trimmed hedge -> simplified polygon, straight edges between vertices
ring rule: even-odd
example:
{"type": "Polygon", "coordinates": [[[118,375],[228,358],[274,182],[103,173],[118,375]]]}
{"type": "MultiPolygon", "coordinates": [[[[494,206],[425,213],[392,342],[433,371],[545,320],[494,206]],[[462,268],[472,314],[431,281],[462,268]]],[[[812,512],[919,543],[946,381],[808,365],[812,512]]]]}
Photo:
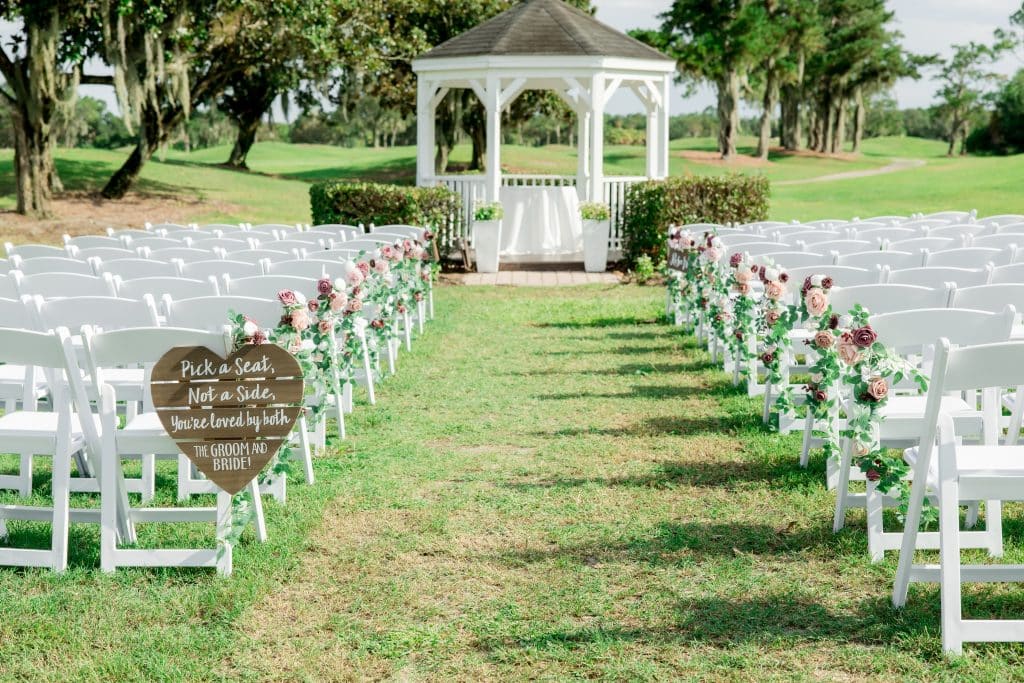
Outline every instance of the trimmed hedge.
{"type": "Polygon", "coordinates": [[[623,215],[623,256],[632,265],[641,255],[648,255],[656,262],[665,258],[666,234],[669,225],[680,225],[692,223],[741,223],[765,220],[768,212],[769,182],[765,176],[732,174],[723,176],[687,176],[641,182],[629,186],[626,191],[623,215]]]}
{"type": "Polygon", "coordinates": [[[442,234],[461,216],[461,196],[443,187],[416,187],[369,183],[331,181],[313,184],[310,188],[310,193],[313,225],[337,223],[355,225],[366,225],[407,224],[432,228],[435,233],[442,234]]]}

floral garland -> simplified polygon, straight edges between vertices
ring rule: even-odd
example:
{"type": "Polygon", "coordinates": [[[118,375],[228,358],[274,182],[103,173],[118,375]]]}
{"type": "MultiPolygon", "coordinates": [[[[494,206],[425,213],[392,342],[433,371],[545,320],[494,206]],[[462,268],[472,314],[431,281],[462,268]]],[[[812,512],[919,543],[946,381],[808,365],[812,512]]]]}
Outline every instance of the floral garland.
{"type": "Polygon", "coordinates": [[[732,271],[728,280],[728,288],[734,295],[731,300],[732,312],[730,317],[731,327],[726,341],[736,370],[733,377],[746,377],[749,373],[749,361],[753,358],[756,346],[752,347],[751,342],[756,334],[756,304],[751,292],[751,281],[760,271],[759,266],[753,263],[747,254],[735,253],[730,256],[729,264],[732,271]]]}
{"type": "MultiPolygon", "coordinates": [[[[756,310],[755,329],[759,344],[757,349],[759,359],[766,369],[766,384],[770,386],[780,386],[783,382],[782,362],[792,349],[791,331],[799,314],[796,306],[788,306],[783,302],[790,277],[786,271],[772,262],[767,262],[760,266],[758,274],[764,289],[763,295],[756,310]]],[[[785,387],[776,398],[776,405],[781,414],[788,411],[792,404],[789,386],[785,387]]]]}

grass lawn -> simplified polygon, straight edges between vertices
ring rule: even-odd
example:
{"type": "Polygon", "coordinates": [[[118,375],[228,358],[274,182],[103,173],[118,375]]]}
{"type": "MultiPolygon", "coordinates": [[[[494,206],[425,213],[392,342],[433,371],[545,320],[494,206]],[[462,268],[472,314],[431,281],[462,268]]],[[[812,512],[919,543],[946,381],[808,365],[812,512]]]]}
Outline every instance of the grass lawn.
{"type": "MultiPolygon", "coordinates": [[[[76,527],[72,570],[62,577],[35,571],[0,570],[0,679],[236,679],[565,680],[570,678],[748,680],[1010,679],[1024,677],[1024,649],[1017,645],[968,646],[966,658],[949,665],[940,654],[938,593],[934,587],[913,587],[907,609],[896,613],[887,605],[895,558],[875,566],[868,563],[862,513],[839,535],[831,534],[832,495],[825,490],[821,456],[805,471],[797,466],[799,440],[763,430],[758,403],[739,394],[688,338],[657,322],[665,297],[661,288],[613,286],[540,289],[446,287],[438,289],[438,318],[382,389],[377,407],[359,406],[349,425],[350,438],[316,461],[318,485],[292,487],[287,508],[267,504],[271,543],[239,549],[234,578],[220,581],[207,571],[122,571],[107,577],[95,570],[95,529],[76,527]]],[[[967,589],[967,615],[1020,615],[1024,601],[1018,591],[967,589]]],[[[1019,506],[1008,506],[1006,560],[1019,562],[1024,552],[1019,506]]]]}

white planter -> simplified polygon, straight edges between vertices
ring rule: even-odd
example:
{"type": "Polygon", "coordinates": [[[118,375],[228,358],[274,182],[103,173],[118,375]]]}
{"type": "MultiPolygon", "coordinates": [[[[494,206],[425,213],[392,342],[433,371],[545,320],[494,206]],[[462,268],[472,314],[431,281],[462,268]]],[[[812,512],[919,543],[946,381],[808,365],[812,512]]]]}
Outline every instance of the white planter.
{"type": "Polygon", "coordinates": [[[604,272],[607,266],[610,225],[610,220],[601,220],[583,219],[582,224],[583,228],[584,264],[586,272],[604,272]]]}
{"type": "Polygon", "coordinates": [[[498,273],[501,237],[501,220],[490,220],[488,221],[474,221],[473,228],[473,235],[476,258],[477,271],[483,273],[498,273]]]}

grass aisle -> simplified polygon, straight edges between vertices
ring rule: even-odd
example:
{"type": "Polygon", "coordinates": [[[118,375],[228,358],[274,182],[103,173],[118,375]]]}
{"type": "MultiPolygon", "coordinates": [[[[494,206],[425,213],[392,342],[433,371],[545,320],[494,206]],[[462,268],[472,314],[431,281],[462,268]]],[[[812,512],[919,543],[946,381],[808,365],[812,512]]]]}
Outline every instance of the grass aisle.
{"type": "MultiPolygon", "coordinates": [[[[797,467],[798,439],[764,432],[757,403],[739,395],[691,343],[655,321],[663,304],[661,289],[613,288],[443,289],[439,300],[443,318],[401,370],[379,409],[358,412],[346,448],[365,464],[351,471],[310,544],[300,569],[240,619],[240,652],[223,663],[226,675],[306,677],[491,680],[602,677],[635,680],[685,677],[759,679],[917,678],[951,673],[939,655],[937,592],[917,589],[905,614],[894,614],[887,604],[894,562],[872,567],[866,560],[862,513],[852,515],[853,529],[835,537],[830,530],[833,496],[824,490],[820,456],[806,472],[797,467]]],[[[1005,679],[1007,662],[1019,663],[1019,647],[983,647],[963,673],[1005,679]]]]}

